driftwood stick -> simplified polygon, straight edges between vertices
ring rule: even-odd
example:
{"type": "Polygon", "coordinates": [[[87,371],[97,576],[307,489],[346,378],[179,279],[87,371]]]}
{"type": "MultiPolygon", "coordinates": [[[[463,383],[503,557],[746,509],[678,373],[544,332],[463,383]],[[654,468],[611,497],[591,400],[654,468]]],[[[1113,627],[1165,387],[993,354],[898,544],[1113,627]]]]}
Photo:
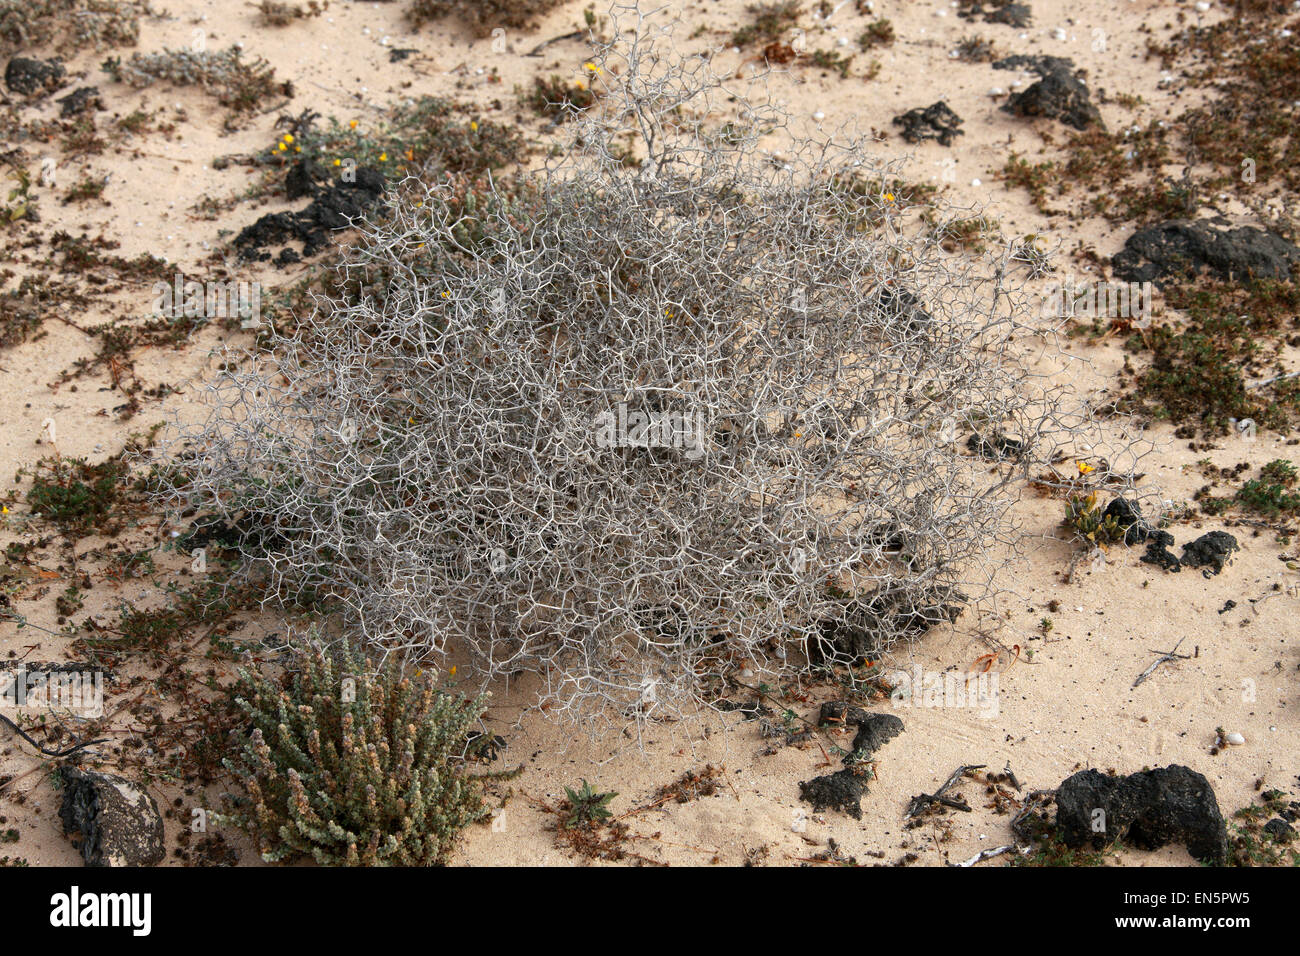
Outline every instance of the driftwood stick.
{"type": "Polygon", "coordinates": [[[1246,386],[1247,389],[1254,389],[1261,388],[1276,382],[1300,376],[1300,371],[1295,371],[1283,374],[1251,383],[1246,386]]]}
{"type": "Polygon", "coordinates": [[[936,792],[933,796],[938,797],[946,795],[947,791],[969,772],[981,769],[985,769],[986,765],[965,765],[958,768],[936,792]]]}
{"type": "Polygon", "coordinates": [[[970,771],[984,769],[986,765],[963,765],[956,770],[934,794],[923,794],[912,797],[905,815],[905,819],[910,819],[922,810],[937,803],[950,808],[970,812],[972,808],[962,800],[957,800],[947,796],[947,792],[970,771]]]}
{"type": "Polygon", "coordinates": [[[553,44],[564,41],[582,38],[586,34],[585,30],[572,31],[574,32],[551,38],[539,44],[524,56],[531,57],[538,57],[548,47],[553,44]]]}
{"type": "Polygon", "coordinates": [[[990,848],[981,851],[974,856],[962,862],[950,865],[956,867],[970,867],[982,861],[1005,853],[1014,849],[1014,844],[1009,844],[1001,846],[990,848]]]}
{"type": "Polygon", "coordinates": [[[1150,666],[1139,675],[1132,685],[1131,689],[1137,687],[1145,680],[1164,662],[1179,659],[1189,659],[1192,655],[1181,655],[1176,653],[1179,647],[1185,638],[1179,640],[1171,651],[1151,651],[1160,655],[1150,666]]]}

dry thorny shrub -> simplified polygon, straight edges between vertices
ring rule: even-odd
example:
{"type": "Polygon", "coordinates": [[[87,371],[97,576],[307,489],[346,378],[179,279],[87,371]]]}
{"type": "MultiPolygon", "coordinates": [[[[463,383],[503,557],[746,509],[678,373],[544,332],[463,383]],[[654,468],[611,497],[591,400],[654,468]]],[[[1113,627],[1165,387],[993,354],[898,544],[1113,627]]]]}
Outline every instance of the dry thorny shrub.
{"type": "MultiPolygon", "coordinates": [[[[1062,354],[1020,320],[1028,314],[1008,254],[948,255],[935,237],[944,231],[910,225],[890,187],[898,170],[870,159],[861,143],[791,139],[779,161],[758,146],[785,118],[726,86],[705,57],[684,57],[671,47],[671,27],[625,10],[587,72],[603,84],[599,107],[572,116],[573,141],[520,187],[493,185],[471,204],[454,184],[405,182],[340,265],[338,287],[373,291],[322,297],[314,316],[278,338],[273,354],[228,360],[206,390],[208,421],[173,434],[174,502],[188,514],[217,515],[237,528],[253,575],[270,599],[318,603],[377,651],[412,658],[453,653],[484,678],[536,672],[543,708],[578,720],[599,712],[624,720],[692,715],[724,693],[732,667],[753,665],[788,674],[886,647],[992,595],[990,548],[1014,541],[1008,513],[1017,477],[1079,435],[1057,398],[1061,385],[1029,363],[1062,354]],[[970,433],[1017,436],[1016,453],[993,461],[966,453],[970,433]],[[650,431],[621,430],[623,414],[650,416],[650,431]],[[717,108],[739,101],[738,119],[717,126],[717,108]]],[[[1013,448],[994,436],[976,448],[1013,448]]]]}

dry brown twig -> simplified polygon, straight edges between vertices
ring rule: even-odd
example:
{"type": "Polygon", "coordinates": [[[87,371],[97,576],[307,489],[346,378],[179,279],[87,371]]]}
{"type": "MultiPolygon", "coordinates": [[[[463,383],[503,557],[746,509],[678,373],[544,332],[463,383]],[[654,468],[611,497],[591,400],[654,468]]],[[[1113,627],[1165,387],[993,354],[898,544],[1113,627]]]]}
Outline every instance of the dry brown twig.
{"type": "Polygon", "coordinates": [[[1191,659],[1192,655],[1182,655],[1175,653],[1185,638],[1181,638],[1170,651],[1154,651],[1150,652],[1159,655],[1157,659],[1136,678],[1130,688],[1135,688],[1147,679],[1160,665],[1173,660],[1191,659]]]}

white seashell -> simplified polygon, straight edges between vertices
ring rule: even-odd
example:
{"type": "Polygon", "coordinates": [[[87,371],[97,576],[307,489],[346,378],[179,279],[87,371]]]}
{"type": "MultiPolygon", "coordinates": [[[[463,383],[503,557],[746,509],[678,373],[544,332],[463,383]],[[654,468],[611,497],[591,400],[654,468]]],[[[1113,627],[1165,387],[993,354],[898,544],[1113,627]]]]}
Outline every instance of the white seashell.
{"type": "Polygon", "coordinates": [[[1234,732],[1226,734],[1224,738],[1225,742],[1232,745],[1241,745],[1245,743],[1245,739],[1243,735],[1234,732]]]}

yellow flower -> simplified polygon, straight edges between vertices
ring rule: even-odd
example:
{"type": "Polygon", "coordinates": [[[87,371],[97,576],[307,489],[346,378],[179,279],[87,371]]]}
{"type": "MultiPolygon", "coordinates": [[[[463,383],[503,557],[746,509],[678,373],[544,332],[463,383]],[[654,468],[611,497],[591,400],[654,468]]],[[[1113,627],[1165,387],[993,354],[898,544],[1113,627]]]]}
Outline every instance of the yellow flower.
{"type": "Polygon", "coordinates": [[[295,151],[296,153],[300,153],[303,151],[302,150],[301,146],[295,146],[295,151]]]}
{"type": "Polygon", "coordinates": [[[441,294],[444,299],[449,298],[450,294],[450,292],[445,290],[441,294]]]}
{"type": "Polygon", "coordinates": [[[2,506],[2,510],[1,508],[3,514],[8,514],[9,512],[7,505],[6,506],[2,506]]]}
{"type": "Polygon", "coordinates": [[[891,193],[885,193],[884,197],[887,202],[893,203],[895,199],[894,195],[891,193]]]}
{"type": "Polygon", "coordinates": [[[453,665],[450,669],[450,676],[455,676],[457,670],[457,666],[453,665]]]}
{"type": "Polygon", "coordinates": [[[286,133],[283,138],[285,142],[291,144],[294,142],[294,136],[290,133],[286,133]]]}
{"type": "Polygon", "coordinates": [[[353,121],[350,121],[350,128],[352,129],[356,129],[358,124],[359,123],[355,120],[351,120],[353,121]]]}
{"type": "Polygon", "coordinates": [[[281,151],[286,151],[287,149],[286,144],[282,142],[278,145],[278,149],[281,151]]]}
{"type": "Polygon", "coordinates": [[[584,63],[584,69],[593,74],[600,74],[600,68],[593,63],[589,62],[584,63]]]}
{"type": "Polygon", "coordinates": [[[413,417],[408,417],[408,424],[414,425],[415,421],[413,417]]]}
{"type": "Polygon", "coordinates": [[[581,80],[577,80],[579,81],[575,81],[575,87],[580,90],[585,89],[585,86],[581,80]]]}
{"type": "Polygon", "coordinates": [[[386,162],[388,157],[386,152],[382,152],[379,158],[379,162],[386,162]]]}
{"type": "Polygon", "coordinates": [[[333,165],[337,167],[341,165],[341,159],[337,158],[333,161],[333,165]]]}
{"type": "Polygon", "coordinates": [[[470,125],[471,131],[478,131],[478,125],[476,121],[471,121],[470,125]]]}
{"type": "Polygon", "coordinates": [[[1086,475],[1096,470],[1095,467],[1079,460],[1076,464],[1081,475],[1086,475]]]}
{"type": "Polygon", "coordinates": [[[802,437],[802,433],[798,431],[797,430],[794,434],[795,437],[802,437]]]}

